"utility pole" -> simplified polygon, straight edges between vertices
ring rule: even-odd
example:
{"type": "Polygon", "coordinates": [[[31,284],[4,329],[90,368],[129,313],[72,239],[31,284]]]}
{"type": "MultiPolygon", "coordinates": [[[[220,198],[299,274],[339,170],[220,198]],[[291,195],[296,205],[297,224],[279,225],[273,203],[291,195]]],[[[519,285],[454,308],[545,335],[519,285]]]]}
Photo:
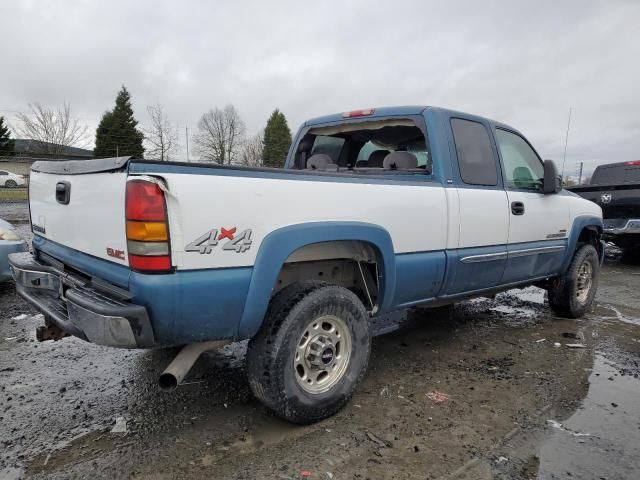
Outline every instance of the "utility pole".
{"type": "Polygon", "coordinates": [[[581,185],[581,181],[583,172],[583,166],[584,162],[580,162],[579,174],[578,185],[581,185]]]}
{"type": "Polygon", "coordinates": [[[186,144],[186,150],[187,162],[189,162],[189,150],[188,133],[188,126],[185,126],[186,144]]]}
{"type": "Polygon", "coordinates": [[[116,157],[119,157],[119,146],[116,146],[116,157]]]}
{"type": "Polygon", "coordinates": [[[561,177],[564,181],[564,176],[566,157],[567,148],[570,125],[571,119],[572,109],[570,106],[569,112],[567,128],[565,140],[565,144],[564,151],[562,168],[561,177]]]}

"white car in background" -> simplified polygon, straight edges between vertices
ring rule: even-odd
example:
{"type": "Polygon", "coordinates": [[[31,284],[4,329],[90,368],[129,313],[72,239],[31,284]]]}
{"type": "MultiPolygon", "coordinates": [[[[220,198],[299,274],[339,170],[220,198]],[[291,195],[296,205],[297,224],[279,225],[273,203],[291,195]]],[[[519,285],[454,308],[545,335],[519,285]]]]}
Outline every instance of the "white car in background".
{"type": "Polygon", "coordinates": [[[0,187],[14,188],[20,186],[26,186],[26,181],[24,175],[15,174],[11,172],[4,170],[0,170],[0,187]]]}

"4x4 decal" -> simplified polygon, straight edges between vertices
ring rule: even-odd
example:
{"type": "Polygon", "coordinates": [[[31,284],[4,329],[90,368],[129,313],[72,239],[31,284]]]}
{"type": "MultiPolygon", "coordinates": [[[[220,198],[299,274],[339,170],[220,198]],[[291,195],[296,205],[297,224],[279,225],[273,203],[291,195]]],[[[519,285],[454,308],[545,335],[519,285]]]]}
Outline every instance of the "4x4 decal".
{"type": "Polygon", "coordinates": [[[185,247],[185,252],[197,252],[201,254],[210,254],[220,241],[227,240],[222,246],[222,250],[229,250],[238,253],[243,253],[249,249],[252,243],[251,237],[252,229],[247,229],[236,235],[237,228],[233,227],[228,229],[221,226],[220,231],[216,228],[210,230],[200,236],[185,247]]]}

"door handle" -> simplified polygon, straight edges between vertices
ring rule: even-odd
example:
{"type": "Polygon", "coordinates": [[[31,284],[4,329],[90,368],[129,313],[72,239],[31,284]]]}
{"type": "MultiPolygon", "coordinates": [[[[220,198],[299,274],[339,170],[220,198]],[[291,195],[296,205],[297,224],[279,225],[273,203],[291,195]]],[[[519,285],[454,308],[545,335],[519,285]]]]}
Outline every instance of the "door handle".
{"type": "Polygon", "coordinates": [[[523,202],[515,201],[511,203],[511,211],[513,215],[524,215],[525,211],[525,207],[523,202]]]}
{"type": "Polygon", "coordinates": [[[71,185],[68,181],[61,181],[56,184],[55,193],[56,201],[61,204],[65,205],[69,204],[70,199],[70,195],[71,185]]]}

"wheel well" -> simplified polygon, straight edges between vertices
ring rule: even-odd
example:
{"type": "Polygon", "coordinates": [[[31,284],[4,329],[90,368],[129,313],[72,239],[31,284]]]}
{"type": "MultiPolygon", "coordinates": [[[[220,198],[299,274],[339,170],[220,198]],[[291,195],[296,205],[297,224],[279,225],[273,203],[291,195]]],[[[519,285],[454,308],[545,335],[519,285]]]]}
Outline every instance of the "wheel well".
{"type": "Polygon", "coordinates": [[[590,244],[595,248],[599,255],[601,255],[600,241],[601,231],[598,226],[587,226],[582,229],[578,238],[577,247],[578,249],[581,245],[590,244]]]}
{"type": "Polygon", "coordinates": [[[321,280],[344,287],[352,291],[358,296],[369,311],[375,312],[378,307],[380,298],[379,289],[382,266],[381,254],[375,246],[369,242],[354,240],[340,240],[310,244],[295,250],[285,261],[278,275],[272,294],[276,293],[289,284],[309,280],[321,280]]]}
{"type": "Polygon", "coordinates": [[[594,226],[585,226],[582,230],[579,236],[578,241],[579,244],[591,244],[596,248],[599,240],[600,234],[598,227],[594,226]]]}

